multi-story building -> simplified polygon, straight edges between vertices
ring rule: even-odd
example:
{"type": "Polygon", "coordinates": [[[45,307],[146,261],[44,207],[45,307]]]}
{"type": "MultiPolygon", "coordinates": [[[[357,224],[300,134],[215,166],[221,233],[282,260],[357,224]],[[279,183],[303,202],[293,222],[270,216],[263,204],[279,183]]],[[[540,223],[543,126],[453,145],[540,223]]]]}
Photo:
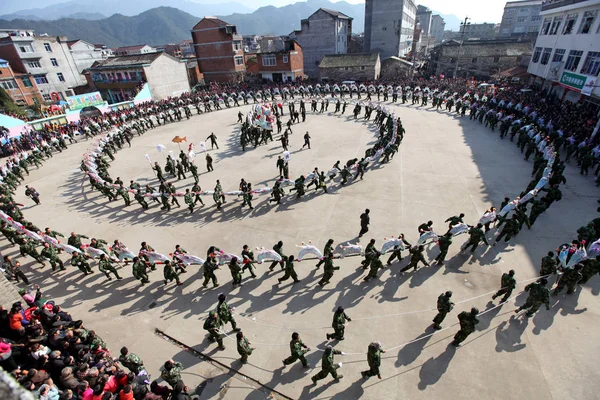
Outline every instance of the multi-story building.
{"type": "Polygon", "coordinates": [[[416,15],[416,23],[420,23],[421,35],[428,35],[431,33],[432,23],[432,11],[428,8],[422,5],[418,5],[416,15]]]}
{"type": "Polygon", "coordinates": [[[106,46],[99,44],[91,44],[82,40],[72,40],[67,42],[70,51],[77,67],[78,72],[81,73],[95,62],[108,58],[112,52],[106,46]]]}
{"type": "Polygon", "coordinates": [[[156,52],[137,55],[119,56],[112,57],[95,63],[85,73],[89,85],[101,93],[102,97],[111,104],[131,100],[143,87],[146,82],[150,89],[153,99],[160,100],[183,93],[190,90],[187,67],[185,61],[177,59],[165,53],[156,52]]]}
{"type": "Polygon", "coordinates": [[[309,76],[315,78],[318,76],[318,66],[325,55],[338,54],[348,54],[348,43],[350,42],[352,33],[352,18],[338,11],[322,8],[320,8],[306,19],[301,19],[301,29],[290,33],[289,38],[297,41],[303,49],[304,61],[304,72],[309,76]]]}
{"type": "Polygon", "coordinates": [[[431,53],[431,58],[429,63],[430,73],[437,76],[442,75],[452,77],[456,71],[456,77],[486,79],[502,71],[519,65],[531,55],[533,42],[516,39],[506,39],[504,40],[466,40],[462,42],[454,40],[446,41],[435,47],[431,53]]]}
{"type": "Polygon", "coordinates": [[[16,104],[22,106],[38,104],[41,104],[43,101],[40,93],[31,74],[23,73],[15,73],[8,62],[4,59],[0,59],[0,85],[9,95],[16,104]]]}
{"type": "Polygon", "coordinates": [[[148,45],[144,44],[139,44],[141,45],[125,46],[116,48],[112,50],[113,55],[118,56],[131,55],[135,55],[151,53],[157,52],[157,49],[148,45]]]}
{"type": "Polygon", "coordinates": [[[541,18],[540,13],[543,0],[526,0],[524,1],[510,1],[506,3],[499,31],[499,37],[537,36],[541,23],[541,18]]]}
{"type": "Polygon", "coordinates": [[[466,39],[491,39],[495,38],[498,34],[499,30],[499,24],[491,23],[474,23],[465,25],[458,34],[466,39]]]}
{"type": "Polygon", "coordinates": [[[412,48],[413,35],[417,8],[413,0],[366,0],[365,8],[364,47],[364,53],[380,53],[381,60],[393,56],[404,56],[410,52],[412,48]]]}
{"type": "Polygon", "coordinates": [[[240,81],[244,79],[245,68],[244,51],[242,41],[242,36],[238,34],[236,26],[230,24],[215,17],[205,17],[192,28],[192,38],[197,62],[201,72],[203,74],[206,81],[215,81],[219,82],[240,81]]]}
{"type": "Polygon", "coordinates": [[[534,51],[527,71],[534,76],[533,83],[554,90],[561,98],[571,101],[576,101],[580,99],[600,103],[600,86],[598,82],[600,67],[600,0],[566,0],[548,2],[542,6],[541,15],[543,23],[536,41],[534,51]]]}
{"type": "Polygon", "coordinates": [[[75,94],[73,88],[86,84],[84,77],[79,73],[77,65],[70,50],[67,38],[63,36],[56,37],[44,35],[39,36],[30,30],[15,30],[2,30],[0,40],[0,57],[8,61],[15,73],[31,74],[45,102],[55,102],[75,94]]]}
{"type": "Polygon", "coordinates": [[[261,45],[261,50],[256,55],[257,71],[261,78],[275,82],[294,82],[304,76],[303,65],[303,54],[302,47],[294,40],[284,40],[280,37],[279,40],[273,40],[277,44],[274,43],[269,46],[261,45]]]}
{"type": "Polygon", "coordinates": [[[183,40],[179,45],[182,55],[183,58],[195,58],[195,54],[194,49],[193,42],[190,38],[189,40],[183,40]]]}
{"type": "Polygon", "coordinates": [[[432,15],[431,22],[430,34],[435,37],[435,44],[439,44],[443,41],[445,26],[445,22],[442,16],[435,14],[437,15],[432,15]]]}

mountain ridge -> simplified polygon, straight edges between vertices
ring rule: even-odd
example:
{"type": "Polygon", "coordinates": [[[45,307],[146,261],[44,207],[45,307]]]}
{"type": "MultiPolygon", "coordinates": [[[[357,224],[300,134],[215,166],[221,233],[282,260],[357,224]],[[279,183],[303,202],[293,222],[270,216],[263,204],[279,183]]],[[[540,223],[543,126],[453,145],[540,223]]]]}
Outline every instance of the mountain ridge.
{"type": "MultiPolygon", "coordinates": [[[[175,7],[156,7],[133,16],[117,13],[104,18],[90,9],[83,14],[73,9],[70,15],[83,16],[87,18],[63,18],[55,20],[22,19],[10,20],[0,19],[0,28],[33,29],[38,35],[45,33],[55,36],[66,36],[70,39],[80,39],[93,43],[101,43],[111,47],[115,47],[145,43],[153,46],[179,42],[191,39],[190,30],[202,17],[185,12],[175,7]]],[[[260,35],[270,34],[279,35],[287,35],[300,27],[300,21],[307,18],[320,8],[325,8],[337,10],[353,18],[352,33],[361,33],[364,28],[364,4],[351,4],[344,1],[336,3],[326,0],[308,0],[287,5],[282,7],[264,6],[251,13],[235,13],[228,15],[217,14],[217,16],[227,22],[237,26],[238,32],[243,35],[255,34],[260,35]]],[[[174,3],[183,2],[188,0],[175,0],[174,3]]],[[[458,22],[458,18],[452,15],[454,19],[458,22]]]]}

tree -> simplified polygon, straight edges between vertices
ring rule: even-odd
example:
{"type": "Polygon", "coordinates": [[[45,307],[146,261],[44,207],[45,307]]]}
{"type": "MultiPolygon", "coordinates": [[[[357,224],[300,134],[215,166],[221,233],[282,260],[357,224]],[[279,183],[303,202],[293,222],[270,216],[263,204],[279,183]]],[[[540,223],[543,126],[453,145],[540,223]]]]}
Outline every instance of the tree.
{"type": "Polygon", "coordinates": [[[1,111],[7,114],[15,114],[19,116],[24,116],[25,112],[17,105],[14,102],[10,96],[4,88],[0,87],[0,111],[1,111]]]}

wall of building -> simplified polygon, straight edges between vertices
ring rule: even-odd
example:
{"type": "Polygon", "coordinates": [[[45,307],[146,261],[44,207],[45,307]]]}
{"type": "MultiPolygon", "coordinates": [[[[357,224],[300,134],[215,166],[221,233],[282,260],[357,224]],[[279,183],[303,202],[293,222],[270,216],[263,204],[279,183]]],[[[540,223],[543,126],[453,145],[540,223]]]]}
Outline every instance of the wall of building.
{"type": "Polygon", "coordinates": [[[503,41],[485,41],[472,43],[465,41],[462,46],[456,45],[449,45],[443,44],[435,48],[432,57],[432,63],[436,66],[435,75],[443,74],[448,77],[452,77],[458,59],[458,71],[457,76],[464,77],[477,77],[484,78],[507,69],[518,65],[523,58],[531,55],[533,42],[503,41]]]}
{"type": "Polygon", "coordinates": [[[419,22],[422,34],[427,35],[431,34],[432,20],[432,11],[425,7],[420,4],[417,8],[416,18],[419,22]]]}
{"type": "Polygon", "coordinates": [[[178,95],[186,91],[190,91],[190,87],[187,72],[187,68],[185,62],[180,62],[166,55],[162,55],[155,60],[149,67],[144,67],[144,71],[154,99],[164,99],[171,96],[178,95]]]}
{"type": "Polygon", "coordinates": [[[365,31],[364,52],[367,53],[379,52],[382,59],[388,58],[392,56],[403,56],[410,52],[412,44],[416,14],[416,6],[412,0],[367,0],[365,8],[365,31]]]}
{"type": "Polygon", "coordinates": [[[367,66],[363,68],[359,66],[351,67],[327,68],[319,67],[319,80],[325,79],[339,81],[349,80],[360,81],[373,81],[379,79],[381,71],[381,63],[379,58],[374,66],[367,66]]]}
{"type": "Polygon", "coordinates": [[[70,51],[77,67],[78,72],[81,73],[86,69],[92,66],[93,63],[108,58],[106,52],[101,49],[96,48],[94,45],[81,41],[71,44],[70,51]]]}
{"type": "MultiPolygon", "coordinates": [[[[565,72],[572,74],[584,80],[595,79],[596,83],[591,95],[600,99],[600,88],[597,82],[598,78],[598,72],[594,75],[590,74],[588,56],[597,54],[596,63],[600,63],[600,2],[595,2],[586,1],[561,7],[558,3],[552,4],[553,8],[547,9],[543,8],[541,14],[543,22],[547,20],[550,26],[547,33],[543,25],[536,40],[532,58],[528,68],[528,72],[538,77],[537,82],[549,81],[558,84],[565,72]],[[576,68],[566,69],[571,50],[582,52],[576,68]],[[585,12],[596,12],[597,14],[586,34],[582,32],[585,12]],[[569,33],[565,33],[565,27],[567,20],[567,16],[573,16],[577,15],[569,33]],[[556,30],[556,34],[552,34],[551,23],[562,16],[562,21],[556,30]],[[544,53],[550,56],[545,60],[544,53]],[[562,58],[559,54],[564,51],[562,58]]],[[[579,92],[575,89],[565,95],[576,100],[579,96],[579,92]]]]}
{"type": "Polygon", "coordinates": [[[9,95],[17,105],[31,105],[44,103],[32,76],[28,74],[20,74],[14,72],[8,63],[0,63],[0,85],[9,95]]]}
{"type": "Polygon", "coordinates": [[[432,18],[430,33],[432,35],[435,37],[435,43],[438,44],[442,42],[445,28],[445,23],[443,18],[439,15],[433,15],[432,18]]]}
{"type": "Polygon", "coordinates": [[[410,75],[411,67],[410,65],[401,61],[395,60],[392,58],[388,58],[388,59],[381,61],[381,71],[380,75],[381,79],[391,79],[407,77],[410,75]]]}

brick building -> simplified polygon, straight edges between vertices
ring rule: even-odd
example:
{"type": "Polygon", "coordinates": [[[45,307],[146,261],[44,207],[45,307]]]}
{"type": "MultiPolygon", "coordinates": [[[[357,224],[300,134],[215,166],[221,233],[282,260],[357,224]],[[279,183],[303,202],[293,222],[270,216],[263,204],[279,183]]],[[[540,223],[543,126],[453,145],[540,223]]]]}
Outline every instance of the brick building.
{"type": "Polygon", "coordinates": [[[245,72],[244,53],[242,42],[242,36],[238,34],[236,26],[230,24],[215,17],[205,17],[192,28],[192,37],[197,63],[206,81],[228,82],[231,81],[243,81],[245,72]]]}
{"type": "Polygon", "coordinates": [[[32,75],[27,73],[15,73],[12,69],[7,60],[0,59],[0,86],[4,89],[17,105],[21,106],[39,104],[43,103],[42,97],[32,75]]]}
{"type": "Polygon", "coordinates": [[[443,74],[448,77],[452,77],[456,69],[456,76],[469,78],[474,77],[478,79],[487,79],[491,76],[505,70],[519,65],[527,60],[532,54],[533,43],[529,41],[513,40],[468,40],[461,42],[454,40],[447,41],[435,47],[431,53],[431,57],[429,65],[430,73],[437,75],[443,74]]]}
{"type": "Polygon", "coordinates": [[[276,82],[294,82],[298,79],[302,79],[304,75],[304,67],[302,47],[294,40],[284,40],[279,38],[278,44],[274,46],[265,46],[261,44],[261,50],[256,56],[256,63],[257,73],[264,79],[276,82]]]}
{"type": "Polygon", "coordinates": [[[356,54],[334,55],[328,55],[324,57],[319,66],[319,80],[327,80],[342,81],[346,80],[363,81],[373,81],[379,79],[381,68],[380,58],[378,53],[371,54],[356,54]]]}
{"type": "Polygon", "coordinates": [[[301,29],[293,31],[289,34],[290,39],[296,40],[302,48],[304,57],[304,70],[306,74],[313,78],[317,77],[319,72],[318,67],[324,56],[335,54],[344,54],[348,53],[348,45],[351,39],[352,31],[352,18],[338,11],[322,8],[320,8],[306,19],[301,19],[301,29]]]}

